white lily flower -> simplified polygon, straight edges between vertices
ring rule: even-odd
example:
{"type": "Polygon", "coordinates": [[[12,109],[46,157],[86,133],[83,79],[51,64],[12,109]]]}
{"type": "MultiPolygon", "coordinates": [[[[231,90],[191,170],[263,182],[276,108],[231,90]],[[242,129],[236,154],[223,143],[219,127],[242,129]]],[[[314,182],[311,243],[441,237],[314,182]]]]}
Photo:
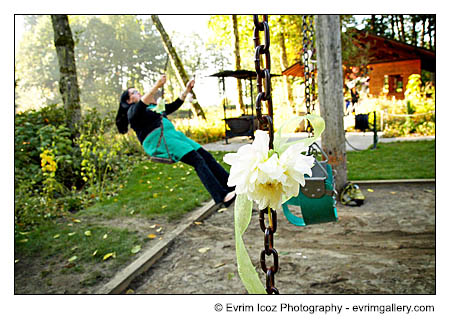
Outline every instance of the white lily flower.
{"type": "Polygon", "coordinates": [[[301,143],[296,144],[289,146],[279,157],[278,153],[273,151],[269,153],[269,136],[265,131],[257,130],[255,133],[255,139],[253,143],[241,147],[237,153],[229,153],[224,156],[224,162],[231,165],[230,174],[228,181],[228,186],[236,186],[236,194],[246,194],[248,198],[257,202],[259,208],[263,209],[269,206],[275,209],[280,209],[282,204],[292,197],[298,195],[299,189],[299,184],[304,185],[305,183],[304,174],[312,175],[311,169],[314,163],[314,158],[300,154],[308,149],[301,143]]]}

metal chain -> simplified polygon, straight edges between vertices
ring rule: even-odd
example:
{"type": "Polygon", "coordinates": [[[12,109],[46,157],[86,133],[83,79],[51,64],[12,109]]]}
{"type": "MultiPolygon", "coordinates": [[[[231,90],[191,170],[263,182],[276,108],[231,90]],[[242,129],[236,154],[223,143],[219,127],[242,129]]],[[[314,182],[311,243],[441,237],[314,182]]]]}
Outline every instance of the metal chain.
{"type": "Polygon", "coordinates": [[[308,34],[307,15],[302,15],[302,31],[303,39],[302,43],[303,47],[302,50],[304,70],[304,78],[305,96],[306,114],[310,114],[310,76],[309,53],[309,39],[308,34]]]}
{"type": "Polygon", "coordinates": [[[258,21],[258,15],[254,15],[254,24],[255,26],[253,36],[255,47],[255,69],[257,76],[257,95],[255,105],[257,116],[259,123],[259,129],[269,128],[269,135],[270,137],[269,148],[273,150],[273,110],[271,92],[271,79],[270,70],[271,66],[270,51],[270,38],[268,20],[268,16],[263,14],[263,21],[258,21]],[[268,115],[262,115],[262,101],[266,101],[268,110],[268,115]],[[265,43],[261,45],[259,34],[260,30],[264,32],[264,39],[265,43]],[[262,63],[261,58],[262,55],[265,55],[265,59],[262,63]],[[263,69],[261,63],[265,64],[263,69]]]}
{"type": "MultiPolygon", "coordinates": [[[[316,94],[315,93],[315,65],[312,59],[315,53],[314,41],[313,37],[314,31],[314,20],[312,15],[303,15],[302,18],[303,49],[303,55],[305,87],[305,97],[306,113],[309,114],[315,109],[316,94]]],[[[310,133],[312,132],[312,127],[309,121],[307,123],[307,132],[310,133]]]]}
{"type": "Polygon", "coordinates": [[[316,66],[316,61],[314,60],[313,59],[315,55],[316,49],[314,45],[314,16],[311,15],[309,18],[309,38],[310,42],[309,42],[311,54],[311,74],[310,76],[312,80],[311,81],[311,90],[312,98],[311,103],[312,107],[312,111],[314,111],[315,107],[316,97],[315,74],[316,66]]]}
{"type": "MultiPolygon", "coordinates": [[[[264,129],[267,125],[269,132],[269,149],[273,149],[273,139],[274,135],[273,128],[273,110],[271,94],[270,57],[270,38],[268,20],[268,15],[263,15],[263,20],[259,21],[258,15],[254,15],[254,31],[253,36],[255,48],[255,69],[257,76],[257,95],[255,104],[257,117],[259,124],[259,129],[264,129]],[[262,101],[266,101],[268,110],[268,115],[262,115],[262,101]],[[261,45],[259,34],[260,30],[264,32],[264,39],[265,43],[261,45]],[[264,68],[261,67],[261,56],[265,54],[264,68]],[[264,82],[264,92],[263,89],[263,80],[264,82]]],[[[279,294],[278,290],[275,286],[275,274],[279,271],[278,258],[278,254],[274,247],[274,242],[273,237],[277,227],[277,215],[275,210],[267,208],[259,211],[260,228],[264,233],[264,250],[261,251],[260,260],[261,267],[266,276],[266,292],[269,294],[279,294]],[[273,256],[273,265],[268,268],[266,264],[266,256],[273,256]],[[265,215],[268,214],[269,227],[265,223],[265,215]]]]}

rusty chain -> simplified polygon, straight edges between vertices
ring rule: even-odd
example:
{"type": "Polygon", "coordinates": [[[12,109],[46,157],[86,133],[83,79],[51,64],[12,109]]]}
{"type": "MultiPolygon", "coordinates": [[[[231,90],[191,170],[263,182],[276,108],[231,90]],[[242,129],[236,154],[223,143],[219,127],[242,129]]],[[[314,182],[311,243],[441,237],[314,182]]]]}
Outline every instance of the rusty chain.
{"type": "MultiPolygon", "coordinates": [[[[309,114],[315,109],[314,105],[316,100],[315,83],[315,65],[312,59],[315,53],[314,38],[313,39],[314,31],[314,17],[311,15],[302,15],[302,24],[303,46],[302,51],[304,67],[305,91],[305,97],[306,113],[309,114]]],[[[309,121],[307,123],[307,132],[310,133],[312,132],[312,127],[309,121]]]]}
{"type": "MultiPolygon", "coordinates": [[[[273,140],[274,136],[273,125],[273,110],[271,94],[271,80],[270,69],[271,65],[270,54],[270,37],[268,19],[268,15],[263,15],[263,20],[259,21],[258,15],[253,15],[254,25],[254,30],[253,37],[255,48],[255,69],[257,76],[257,95],[255,105],[257,117],[259,124],[258,129],[269,129],[269,149],[273,149],[273,140]],[[262,115],[262,101],[266,101],[268,110],[268,115],[262,115]],[[264,44],[261,44],[259,33],[264,31],[264,44]],[[265,55],[265,59],[262,63],[261,56],[265,55]],[[261,67],[264,62],[264,68],[261,67]]],[[[260,260],[260,264],[263,271],[266,275],[266,292],[269,294],[279,294],[278,290],[275,286],[275,274],[279,271],[278,257],[278,253],[274,247],[274,242],[273,237],[277,227],[277,215],[275,210],[267,208],[259,211],[259,218],[261,230],[264,232],[264,250],[261,251],[260,260]],[[268,268],[266,264],[266,256],[273,256],[273,265],[268,268]],[[269,226],[265,225],[265,215],[268,214],[269,226]]]]}
{"type": "Polygon", "coordinates": [[[271,79],[270,70],[271,66],[270,53],[270,38],[268,20],[268,16],[263,14],[263,21],[259,21],[258,15],[254,15],[254,30],[253,37],[255,48],[255,71],[257,75],[257,95],[255,103],[256,112],[259,125],[259,129],[268,129],[270,138],[269,148],[273,150],[273,110],[271,92],[271,79]],[[262,101],[266,101],[268,110],[268,115],[262,115],[262,101]],[[261,45],[259,35],[260,31],[264,31],[264,39],[265,43],[261,45]],[[265,54],[265,60],[261,62],[261,56],[265,54]],[[263,62],[264,67],[261,66],[263,62]]]}

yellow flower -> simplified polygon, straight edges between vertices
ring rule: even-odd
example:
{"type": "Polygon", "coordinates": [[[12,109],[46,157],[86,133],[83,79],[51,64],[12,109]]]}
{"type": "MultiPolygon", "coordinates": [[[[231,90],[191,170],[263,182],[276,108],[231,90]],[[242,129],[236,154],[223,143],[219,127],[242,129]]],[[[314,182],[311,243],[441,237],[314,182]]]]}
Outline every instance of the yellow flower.
{"type": "Polygon", "coordinates": [[[41,166],[43,171],[55,172],[57,169],[57,165],[56,161],[54,161],[52,152],[48,150],[44,150],[43,153],[40,154],[41,160],[41,166]]]}

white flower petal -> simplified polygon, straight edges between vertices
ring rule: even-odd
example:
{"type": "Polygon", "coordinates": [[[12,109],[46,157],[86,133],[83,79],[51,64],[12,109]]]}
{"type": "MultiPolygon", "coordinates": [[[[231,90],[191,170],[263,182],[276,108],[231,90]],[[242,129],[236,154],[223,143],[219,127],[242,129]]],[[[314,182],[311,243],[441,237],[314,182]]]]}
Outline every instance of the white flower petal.
{"type": "Polygon", "coordinates": [[[269,149],[269,143],[270,139],[268,134],[264,131],[260,130],[256,130],[255,133],[255,138],[252,144],[252,146],[256,152],[265,153],[267,153],[269,149]]]}
{"type": "Polygon", "coordinates": [[[268,207],[279,209],[284,202],[293,196],[298,196],[299,186],[305,184],[304,174],[312,175],[311,169],[315,161],[313,157],[306,156],[300,152],[306,152],[307,148],[301,143],[295,144],[288,147],[280,156],[275,152],[269,158],[269,135],[263,131],[257,130],[255,133],[255,139],[253,143],[248,145],[242,146],[237,153],[229,153],[224,156],[224,162],[231,165],[230,174],[228,181],[228,186],[236,186],[236,194],[246,194],[248,198],[255,201],[260,209],[268,207]]]}

